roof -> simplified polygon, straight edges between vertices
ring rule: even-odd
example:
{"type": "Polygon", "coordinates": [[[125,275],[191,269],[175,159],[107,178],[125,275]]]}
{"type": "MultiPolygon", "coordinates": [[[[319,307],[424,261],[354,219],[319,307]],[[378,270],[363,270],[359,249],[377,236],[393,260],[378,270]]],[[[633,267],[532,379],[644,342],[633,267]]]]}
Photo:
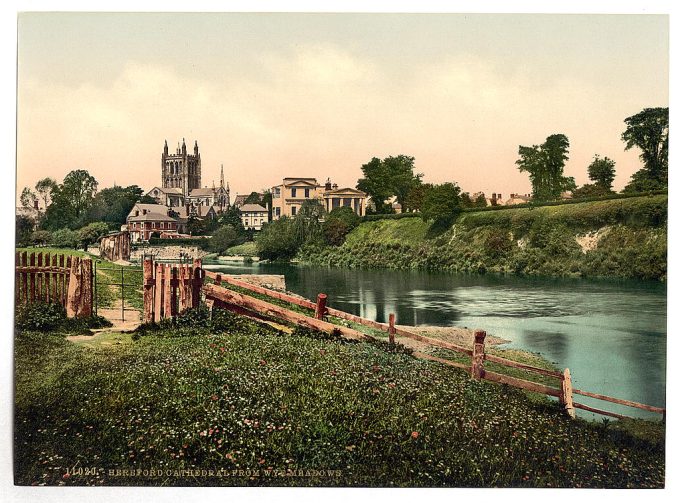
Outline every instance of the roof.
{"type": "Polygon", "coordinates": [[[157,186],[150,189],[147,193],[148,196],[153,190],[159,190],[159,191],[167,194],[171,194],[182,195],[183,193],[181,188],[177,187],[159,187],[157,186]]]}
{"type": "Polygon", "coordinates": [[[260,205],[256,204],[246,204],[240,207],[241,212],[268,212],[268,210],[260,205]]]}
{"type": "Polygon", "coordinates": [[[177,221],[177,219],[169,216],[167,214],[153,213],[149,213],[145,214],[141,214],[137,216],[129,216],[127,220],[131,222],[144,221],[177,221]]]}
{"type": "Polygon", "coordinates": [[[309,185],[310,186],[315,187],[319,186],[317,183],[315,178],[286,178],[283,180],[285,186],[289,186],[299,184],[309,185]]]}
{"type": "Polygon", "coordinates": [[[167,215],[170,209],[175,209],[164,205],[154,204],[136,203],[128,214],[127,221],[174,221],[177,219],[167,215]],[[135,215],[135,211],[139,211],[139,215],[135,215]],[[144,214],[145,210],[147,214],[144,214]]]}
{"type": "Polygon", "coordinates": [[[216,189],[205,187],[204,188],[200,188],[192,189],[189,194],[189,197],[193,197],[208,196],[215,194],[217,191],[217,189],[216,189]]]}
{"type": "Polygon", "coordinates": [[[337,189],[333,189],[329,191],[324,191],[324,195],[339,194],[350,193],[356,195],[365,197],[366,193],[362,191],[352,188],[346,187],[348,188],[337,189]]]}

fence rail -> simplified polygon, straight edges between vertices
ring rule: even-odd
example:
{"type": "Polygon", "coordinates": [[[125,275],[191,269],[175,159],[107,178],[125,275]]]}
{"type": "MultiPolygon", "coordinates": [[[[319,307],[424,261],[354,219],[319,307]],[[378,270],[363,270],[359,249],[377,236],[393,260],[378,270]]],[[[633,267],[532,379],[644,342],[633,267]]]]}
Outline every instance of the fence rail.
{"type": "Polygon", "coordinates": [[[148,258],[143,261],[143,297],[144,301],[143,322],[158,322],[166,318],[173,318],[186,309],[192,307],[198,307],[200,302],[201,288],[203,283],[204,273],[199,259],[195,259],[192,264],[158,264],[148,258]]]}
{"type": "Polygon", "coordinates": [[[326,294],[319,294],[317,302],[251,284],[226,275],[204,270],[204,275],[214,281],[214,285],[207,284],[202,287],[209,302],[213,302],[222,307],[236,307],[248,311],[281,318],[294,323],[327,332],[339,333],[346,337],[356,339],[376,338],[353,329],[337,325],[318,319],[329,315],[389,333],[389,341],[393,342],[396,335],[425,343],[432,346],[454,351],[471,357],[471,364],[457,362],[418,351],[412,354],[417,357],[468,370],[474,378],[485,379],[558,398],[568,416],[574,417],[576,408],[604,415],[620,418],[628,417],[624,415],[592,407],[573,401],[573,395],[577,394],[604,401],[662,414],[665,421],[665,408],[657,407],[572,388],[570,370],[566,369],[562,372],[545,369],[485,353],[486,332],[479,330],[475,331],[475,340],[472,349],[418,334],[412,332],[394,325],[394,315],[390,314],[390,324],[381,323],[324,306],[327,299],[326,294]],[[486,361],[560,380],[559,388],[486,370],[483,365],[486,361]],[[301,314],[247,295],[241,294],[221,287],[222,282],[314,311],[316,317],[306,316],[301,314]],[[320,302],[324,303],[320,315],[320,302]]]}
{"type": "Polygon", "coordinates": [[[42,301],[61,304],[65,309],[68,317],[86,317],[92,315],[93,291],[93,266],[92,259],[61,254],[51,254],[47,252],[25,252],[16,252],[15,259],[15,298],[16,304],[25,304],[42,301]]]}

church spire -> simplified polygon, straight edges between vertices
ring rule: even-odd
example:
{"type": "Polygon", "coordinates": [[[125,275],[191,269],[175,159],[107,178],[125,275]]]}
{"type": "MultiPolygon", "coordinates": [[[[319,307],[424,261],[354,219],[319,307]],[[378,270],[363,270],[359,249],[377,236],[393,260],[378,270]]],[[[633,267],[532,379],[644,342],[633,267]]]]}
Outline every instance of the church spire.
{"type": "Polygon", "coordinates": [[[195,140],[194,151],[194,155],[197,156],[198,156],[199,150],[198,143],[197,145],[197,140],[195,140]]]}
{"type": "Polygon", "coordinates": [[[181,149],[183,155],[186,154],[186,145],[185,140],[183,137],[181,149]]]}
{"type": "Polygon", "coordinates": [[[168,149],[167,138],[164,142],[164,155],[168,156],[168,149]]]}
{"type": "Polygon", "coordinates": [[[223,188],[224,188],[224,177],[223,164],[221,164],[221,168],[220,183],[220,187],[223,188]]]}

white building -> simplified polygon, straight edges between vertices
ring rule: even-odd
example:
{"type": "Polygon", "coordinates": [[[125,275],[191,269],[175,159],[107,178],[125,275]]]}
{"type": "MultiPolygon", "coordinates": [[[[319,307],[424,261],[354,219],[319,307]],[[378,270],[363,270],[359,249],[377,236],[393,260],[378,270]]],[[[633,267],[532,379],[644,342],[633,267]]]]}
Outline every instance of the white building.
{"type": "Polygon", "coordinates": [[[250,229],[258,231],[262,229],[262,225],[269,222],[268,210],[262,206],[257,204],[243,204],[240,209],[242,223],[245,229],[250,229]]]}

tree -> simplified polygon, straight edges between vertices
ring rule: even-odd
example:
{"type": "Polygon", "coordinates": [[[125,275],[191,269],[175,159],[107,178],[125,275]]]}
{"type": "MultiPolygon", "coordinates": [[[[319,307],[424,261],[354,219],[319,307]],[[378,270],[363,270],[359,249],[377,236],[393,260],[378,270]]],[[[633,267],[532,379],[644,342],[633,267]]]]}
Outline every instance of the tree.
{"type": "Polygon", "coordinates": [[[280,219],[264,225],[256,242],[259,257],[266,260],[289,259],[296,255],[300,247],[301,243],[297,240],[296,235],[295,222],[290,218],[283,215],[280,219]]]}
{"type": "Polygon", "coordinates": [[[572,196],[575,199],[580,199],[592,197],[596,197],[605,195],[611,191],[607,191],[600,186],[596,184],[585,184],[573,191],[572,196]]]}
{"type": "Polygon", "coordinates": [[[75,170],[67,174],[62,184],[52,190],[52,203],[47,209],[43,226],[47,229],[76,228],[88,222],[86,212],[92,204],[97,187],[97,181],[86,170],[75,170]]]}
{"type": "Polygon", "coordinates": [[[228,248],[244,242],[244,238],[233,225],[224,225],[217,230],[210,239],[207,246],[209,251],[219,254],[224,254],[228,248]]]}
{"type": "Polygon", "coordinates": [[[626,144],[626,151],[637,146],[641,151],[640,158],[643,163],[643,168],[636,173],[637,177],[631,181],[643,186],[646,180],[653,182],[652,185],[659,185],[667,188],[668,174],[668,144],[669,122],[669,108],[646,108],[637,114],[625,119],[626,129],[620,137],[626,144]]]}
{"type": "Polygon", "coordinates": [[[187,225],[187,230],[190,235],[204,235],[206,229],[205,222],[202,218],[198,218],[196,215],[192,214],[188,216],[187,225]]]}
{"type": "Polygon", "coordinates": [[[573,177],[563,177],[564,162],[568,159],[569,140],[564,134],[555,134],[548,137],[542,145],[535,145],[531,147],[519,146],[518,153],[520,157],[516,162],[519,167],[520,172],[528,172],[532,185],[533,197],[537,200],[554,200],[559,198],[565,190],[574,190],[576,186],[573,177]]]}
{"type": "Polygon", "coordinates": [[[423,206],[421,212],[423,220],[427,221],[431,220],[437,223],[452,221],[461,208],[460,188],[457,184],[448,182],[440,185],[435,185],[427,194],[423,202],[423,206]]]}
{"type": "Polygon", "coordinates": [[[241,218],[241,213],[239,209],[233,206],[222,213],[218,218],[218,222],[219,226],[231,225],[239,234],[241,236],[245,235],[245,230],[241,218]]]}
{"type": "Polygon", "coordinates": [[[260,205],[262,203],[260,198],[260,194],[258,192],[254,191],[252,192],[251,192],[249,196],[245,199],[244,204],[256,204],[260,205]]]}
{"type": "Polygon", "coordinates": [[[103,222],[93,222],[78,230],[79,242],[86,252],[89,245],[99,242],[99,240],[109,232],[109,228],[107,224],[103,222]]]}
{"type": "Polygon", "coordinates": [[[23,215],[15,215],[15,238],[17,246],[25,246],[30,244],[30,237],[33,230],[35,226],[35,221],[31,218],[27,216],[23,215]]]}
{"type": "Polygon", "coordinates": [[[37,197],[35,193],[29,188],[25,187],[22,191],[20,198],[21,205],[26,208],[33,208],[36,200],[37,202],[37,197]]]}
{"type": "Polygon", "coordinates": [[[52,239],[52,235],[49,231],[41,230],[36,230],[31,233],[30,238],[30,244],[36,246],[43,246],[49,243],[51,243],[52,239]]]}
{"type": "Polygon", "coordinates": [[[484,194],[482,193],[477,196],[477,197],[474,202],[474,206],[477,207],[485,207],[487,206],[487,202],[484,194]]]}
{"type": "Polygon", "coordinates": [[[35,186],[36,191],[43,201],[45,209],[51,204],[52,200],[52,195],[53,191],[57,188],[57,183],[53,178],[47,177],[38,181],[35,186]]]}
{"type": "Polygon", "coordinates": [[[54,246],[61,248],[67,248],[76,249],[78,246],[80,240],[79,233],[67,228],[63,228],[56,231],[52,234],[52,242],[54,246]]]}
{"type": "Polygon", "coordinates": [[[423,201],[428,191],[432,189],[433,185],[429,183],[423,183],[413,186],[406,197],[406,207],[414,211],[420,211],[422,208],[423,201]]]}
{"type": "Polygon", "coordinates": [[[60,197],[69,201],[74,214],[77,219],[88,209],[91,204],[97,189],[98,183],[94,177],[84,170],[74,170],[67,174],[61,186],[59,186],[58,191],[60,197]]]}
{"type": "Polygon", "coordinates": [[[615,161],[607,157],[601,158],[596,154],[592,162],[587,169],[589,178],[605,193],[611,192],[612,183],[615,177],[615,161]]]}
{"type": "MultiPolygon", "coordinates": [[[[87,222],[105,222],[113,226],[119,226],[126,222],[127,216],[135,204],[144,198],[142,189],[136,185],[132,185],[127,187],[116,186],[103,189],[95,195],[84,219],[87,222]]],[[[155,200],[151,198],[151,204],[156,204],[155,200]]]]}
{"type": "Polygon", "coordinates": [[[319,200],[313,199],[308,199],[303,202],[295,217],[293,218],[295,231],[296,239],[300,245],[309,241],[314,241],[320,238],[322,233],[322,226],[321,222],[326,212],[324,206],[319,200]]]}
{"type": "Polygon", "coordinates": [[[331,245],[338,246],[343,243],[347,234],[360,223],[361,219],[352,208],[346,206],[342,206],[332,210],[328,215],[322,226],[324,238],[327,243],[331,245]]]}
{"type": "Polygon", "coordinates": [[[399,155],[387,157],[383,161],[375,157],[361,167],[364,177],[357,182],[357,189],[364,191],[370,196],[376,208],[376,213],[392,213],[392,208],[384,202],[394,195],[402,206],[403,211],[409,209],[407,197],[411,190],[421,184],[422,174],[414,174],[414,157],[399,155]]]}

